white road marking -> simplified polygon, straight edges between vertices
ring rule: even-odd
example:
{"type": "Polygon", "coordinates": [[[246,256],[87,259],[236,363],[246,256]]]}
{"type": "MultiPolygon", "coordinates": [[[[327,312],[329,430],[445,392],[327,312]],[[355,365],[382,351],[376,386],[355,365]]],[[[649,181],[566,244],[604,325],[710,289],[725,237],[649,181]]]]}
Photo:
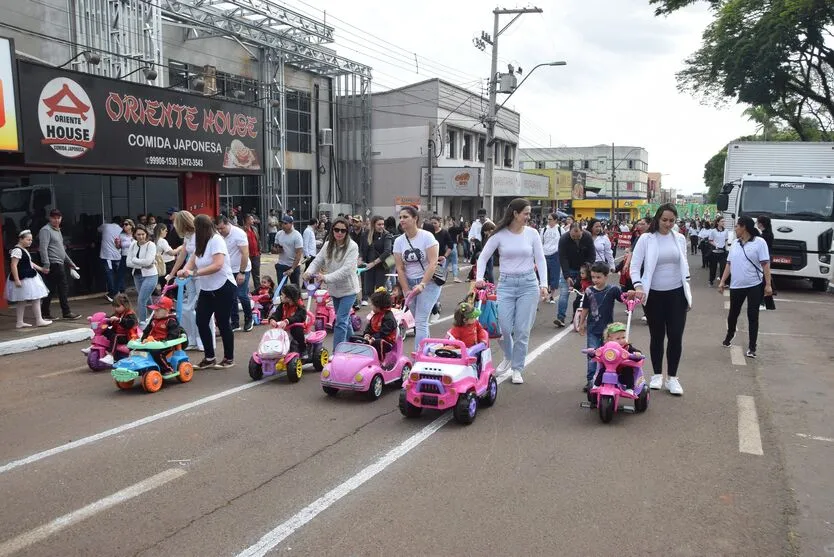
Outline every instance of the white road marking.
{"type": "Polygon", "coordinates": [[[187,473],[184,469],[174,468],[162,472],[70,513],[64,515],[48,523],[0,544],[0,557],[5,557],[46,539],[56,533],[117,505],[163,485],[187,473]]]}
{"type": "Polygon", "coordinates": [[[730,292],[729,289],[725,289],[723,295],[723,296],[728,297],[730,296],[730,292]]]}
{"type": "MultiPolygon", "coordinates": [[[[440,429],[452,419],[452,413],[447,411],[424,428],[395,447],[382,457],[332,489],[263,536],[258,542],[239,553],[237,557],[248,557],[263,556],[287,538],[344,497],[354,491],[419,445],[440,429]]],[[[526,364],[529,364],[562,339],[571,333],[572,329],[565,329],[527,355],[526,364]]],[[[497,378],[499,383],[506,381],[513,373],[509,370],[497,378]]]]}
{"type": "Polygon", "coordinates": [[[834,438],[821,437],[817,436],[813,436],[805,434],[797,433],[796,435],[799,437],[806,439],[825,442],[832,443],[834,443],[834,438]]]}
{"type": "Polygon", "coordinates": [[[252,382],[205,397],[196,400],[156,414],[151,415],[93,435],[89,436],[10,462],[0,467],[0,475],[15,469],[70,450],[91,444],[153,422],[178,414],[209,403],[270,382],[283,374],[273,376],[257,382],[252,382]]]}
{"type": "Polygon", "coordinates": [[[731,363],[736,366],[746,366],[746,359],[743,352],[741,346],[730,346],[731,363]]]}
{"type": "Polygon", "coordinates": [[[76,368],[64,370],[57,371],[37,376],[38,379],[54,377],[67,374],[74,373],[82,372],[89,369],[89,367],[85,365],[86,366],[81,366],[76,368]]]}
{"type": "Polygon", "coordinates": [[[737,395],[738,415],[738,426],[739,448],[739,452],[755,455],[763,455],[762,444],[755,400],[752,396],[737,395]]]}
{"type": "Polygon", "coordinates": [[[821,305],[830,305],[834,306],[834,303],[824,302],[820,301],[804,300],[786,299],[779,297],[774,298],[774,300],[779,302],[798,303],[821,305]]]}
{"type": "Polygon", "coordinates": [[[724,309],[729,310],[730,308],[730,303],[729,301],[725,301],[724,304],[724,309]]]}

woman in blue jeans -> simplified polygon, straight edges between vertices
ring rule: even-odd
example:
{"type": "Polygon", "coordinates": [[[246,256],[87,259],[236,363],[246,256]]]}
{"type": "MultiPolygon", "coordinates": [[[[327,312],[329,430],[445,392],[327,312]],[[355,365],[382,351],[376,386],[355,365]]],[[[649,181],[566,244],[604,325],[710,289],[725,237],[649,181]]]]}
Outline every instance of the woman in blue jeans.
{"type": "Polygon", "coordinates": [[[548,272],[540,235],[535,229],[527,226],[531,210],[530,202],[522,197],[511,201],[500,224],[487,241],[478,259],[476,289],[484,286],[484,271],[487,262],[497,250],[500,256],[500,277],[497,289],[498,319],[502,335],[500,342],[505,357],[496,370],[500,374],[512,368],[512,384],[523,384],[522,373],[527,355],[530,331],[535,320],[538,301],[546,298],[548,291],[548,272]]]}
{"type": "Polygon", "coordinates": [[[334,326],[334,351],[339,344],[348,340],[352,331],[350,323],[350,311],[360,290],[360,285],[357,270],[359,255],[359,247],[349,236],[349,226],[346,219],[339,217],[333,221],[322,247],[303,275],[305,283],[313,277],[327,289],[333,302],[336,313],[336,320],[334,326]]]}
{"type": "Polygon", "coordinates": [[[156,246],[149,238],[148,233],[144,226],[139,225],[134,232],[135,242],[130,246],[127,258],[127,267],[131,268],[138,299],[137,306],[137,316],[141,325],[147,318],[147,307],[151,302],[151,296],[158,283],[158,274],[155,263],[156,252],[156,246]]]}
{"type": "Polygon", "coordinates": [[[438,260],[439,244],[432,233],[420,228],[417,209],[405,205],[400,211],[399,218],[403,234],[396,238],[393,249],[399,283],[407,298],[409,294],[413,296],[408,306],[415,319],[415,346],[419,345],[420,341],[429,336],[429,319],[432,309],[439,299],[440,288],[433,279],[438,260]]]}

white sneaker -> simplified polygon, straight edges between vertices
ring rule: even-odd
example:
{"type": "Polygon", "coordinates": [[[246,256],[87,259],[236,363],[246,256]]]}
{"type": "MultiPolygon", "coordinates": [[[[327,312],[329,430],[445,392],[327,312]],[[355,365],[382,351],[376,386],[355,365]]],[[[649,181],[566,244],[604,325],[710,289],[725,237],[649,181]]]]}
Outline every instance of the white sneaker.
{"type": "Polygon", "coordinates": [[[440,319],[440,315],[438,314],[431,314],[429,321],[431,324],[435,323],[440,319]]]}
{"type": "Polygon", "coordinates": [[[454,278],[453,281],[453,282],[458,283],[462,283],[462,280],[458,278],[454,278]]]}
{"type": "Polygon", "coordinates": [[[114,359],[112,355],[110,354],[105,355],[107,356],[102,357],[99,361],[104,364],[111,366],[114,364],[114,359]]]}
{"type": "Polygon", "coordinates": [[[513,369],[511,382],[514,384],[523,384],[524,382],[520,370],[514,370],[513,369]]]}
{"type": "Polygon", "coordinates": [[[499,375],[505,373],[510,367],[511,363],[508,359],[503,359],[497,367],[496,370],[496,374],[499,375]]]}
{"type": "Polygon", "coordinates": [[[660,390],[663,386],[663,374],[653,374],[650,383],[650,389],[655,390],[660,390]]]}
{"type": "Polygon", "coordinates": [[[361,302],[361,306],[365,307],[368,306],[368,302],[365,300],[364,300],[361,302]]]}
{"type": "Polygon", "coordinates": [[[681,385],[677,377],[669,377],[666,383],[666,387],[670,393],[670,394],[679,396],[683,394],[683,390],[681,385]]]}
{"type": "Polygon", "coordinates": [[[642,316],[641,319],[642,322],[647,322],[647,318],[646,316],[642,316]]]}
{"type": "Polygon", "coordinates": [[[86,355],[90,355],[89,354],[91,350],[91,347],[81,348],[81,352],[86,355]]]}
{"type": "Polygon", "coordinates": [[[627,389],[623,392],[626,394],[630,396],[634,396],[635,393],[634,393],[633,389],[627,389]]]}

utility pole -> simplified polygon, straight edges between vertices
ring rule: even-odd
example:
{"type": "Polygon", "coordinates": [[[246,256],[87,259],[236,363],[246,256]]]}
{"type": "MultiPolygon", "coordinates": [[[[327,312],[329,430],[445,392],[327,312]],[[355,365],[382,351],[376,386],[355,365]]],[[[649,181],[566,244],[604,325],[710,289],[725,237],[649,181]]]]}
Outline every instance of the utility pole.
{"type": "Polygon", "coordinates": [[[495,159],[495,147],[496,104],[498,88],[498,76],[497,72],[498,56],[498,38],[508,28],[523,14],[532,13],[540,13],[544,11],[536,6],[532,8],[510,9],[503,9],[497,8],[493,10],[494,16],[494,31],[490,41],[482,33],[482,40],[491,44],[492,48],[491,67],[489,79],[489,106],[486,121],[487,132],[486,141],[486,155],[484,179],[483,208],[487,211],[487,215],[492,219],[494,210],[493,183],[493,178],[495,159]],[[508,24],[499,30],[500,15],[512,14],[516,15],[508,24]]]}
{"type": "Polygon", "coordinates": [[[428,152],[428,172],[427,176],[428,198],[428,209],[431,214],[434,214],[433,205],[433,175],[434,135],[433,123],[429,123],[429,127],[428,152]]]}
{"type": "Polygon", "coordinates": [[[615,171],[616,173],[615,164],[615,146],[612,141],[611,152],[611,168],[612,172],[611,183],[611,191],[612,201],[611,210],[610,221],[613,222],[616,209],[616,192],[615,171]]]}

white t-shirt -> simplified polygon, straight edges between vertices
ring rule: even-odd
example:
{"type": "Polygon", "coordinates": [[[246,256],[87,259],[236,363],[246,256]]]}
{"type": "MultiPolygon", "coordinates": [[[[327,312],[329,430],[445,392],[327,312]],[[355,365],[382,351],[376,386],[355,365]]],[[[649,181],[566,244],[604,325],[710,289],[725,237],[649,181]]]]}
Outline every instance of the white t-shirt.
{"type": "Polygon", "coordinates": [[[302,235],[303,241],[303,255],[306,257],[312,257],[316,256],[317,252],[317,247],[316,242],[315,231],[313,227],[308,225],[305,229],[302,235]]]}
{"type": "Polygon", "coordinates": [[[277,233],[280,221],[276,216],[270,216],[268,219],[268,233],[277,233]]]}
{"type": "Polygon", "coordinates": [[[98,230],[101,234],[100,258],[105,260],[116,261],[121,259],[121,251],[115,246],[115,239],[120,236],[122,229],[118,224],[112,223],[106,223],[99,226],[98,230]]]}
{"type": "Polygon", "coordinates": [[[545,256],[550,256],[558,253],[558,246],[561,235],[561,227],[557,225],[551,226],[546,226],[541,233],[542,239],[543,249],[545,256]]]}
{"type": "Polygon", "coordinates": [[[602,234],[594,237],[594,243],[596,255],[595,262],[602,262],[607,264],[611,270],[615,268],[613,253],[613,249],[610,240],[606,234],[602,234]]]}
{"type": "Polygon", "coordinates": [[[296,250],[303,247],[303,239],[301,233],[294,229],[288,234],[281,230],[276,233],[274,244],[281,246],[282,250],[278,257],[278,264],[289,267],[293,265],[296,254],[296,250]]]}
{"type": "Polygon", "coordinates": [[[698,231],[698,235],[699,239],[709,239],[711,231],[711,229],[703,228],[698,231]]]}
{"type": "Polygon", "coordinates": [[[710,230],[710,234],[709,238],[713,245],[713,251],[726,251],[727,240],[728,234],[726,229],[720,231],[717,229],[710,230]]]}
{"type": "Polygon", "coordinates": [[[667,234],[656,234],[657,241],[658,257],[651,284],[651,289],[658,291],[667,291],[674,290],[683,286],[683,282],[681,274],[681,251],[674,233],[667,234]]]}
{"type": "Polygon", "coordinates": [[[248,272],[252,270],[251,258],[248,259],[247,267],[241,270],[240,267],[242,256],[241,248],[245,246],[248,250],[248,238],[245,232],[240,228],[236,226],[229,226],[230,233],[224,238],[227,248],[229,256],[230,266],[233,273],[244,272],[248,272]]]}
{"type": "Polygon", "coordinates": [[[471,223],[469,232],[466,238],[470,241],[475,240],[481,241],[483,223],[478,219],[477,219],[471,223]]]}
{"type": "Polygon", "coordinates": [[[129,254],[129,250],[134,241],[133,236],[129,234],[122,231],[119,235],[121,246],[120,250],[121,252],[121,256],[125,256],[125,257],[129,254]]]}
{"type": "Polygon", "coordinates": [[[435,239],[434,235],[427,231],[418,228],[417,235],[413,238],[407,238],[407,234],[403,234],[397,237],[393,246],[393,253],[401,255],[404,263],[406,275],[407,279],[421,279],[425,272],[425,268],[428,264],[426,251],[433,246],[439,246],[439,242],[435,239]]]}
{"type": "Polygon", "coordinates": [[[196,279],[201,290],[210,291],[215,291],[222,287],[227,281],[235,284],[234,278],[230,264],[230,259],[225,241],[221,235],[216,233],[208,242],[203,256],[196,256],[196,270],[204,268],[212,264],[214,254],[224,254],[224,260],[223,265],[219,271],[211,274],[198,276],[196,279]]]}
{"type": "Polygon", "coordinates": [[[760,285],[764,279],[762,263],[770,263],[770,254],[765,240],[760,237],[756,237],[744,244],[740,241],[733,243],[730,248],[728,258],[731,269],[730,289],[736,289],[749,288],[760,285]]]}
{"type": "Polygon", "coordinates": [[[176,258],[176,256],[170,255],[166,252],[173,251],[168,241],[164,238],[160,238],[156,243],[157,249],[157,253],[161,255],[163,262],[168,263],[174,261],[176,258]]]}
{"type": "Polygon", "coordinates": [[[477,269],[477,280],[483,280],[486,264],[496,250],[500,253],[500,273],[512,275],[534,273],[534,263],[538,269],[539,280],[542,287],[547,287],[547,267],[540,237],[532,227],[524,227],[521,233],[515,233],[506,228],[490,236],[478,260],[477,269]]]}

